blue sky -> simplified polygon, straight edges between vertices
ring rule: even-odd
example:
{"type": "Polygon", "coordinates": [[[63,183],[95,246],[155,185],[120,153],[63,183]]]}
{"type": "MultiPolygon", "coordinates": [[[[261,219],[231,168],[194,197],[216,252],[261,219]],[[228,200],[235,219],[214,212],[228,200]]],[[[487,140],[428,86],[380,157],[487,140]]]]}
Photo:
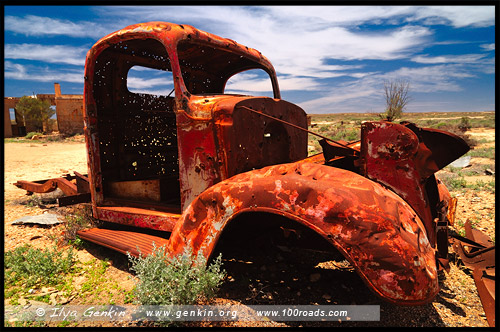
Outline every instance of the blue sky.
{"type": "MultiPolygon", "coordinates": [[[[61,83],[62,94],[83,94],[83,75],[86,53],[99,38],[131,24],[152,21],[164,21],[189,25],[231,39],[260,51],[272,62],[277,72],[283,99],[299,105],[308,113],[384,112],[384,81],[401,79],[409,81],[411,98],[407,112],[469,111],[491,111],[495,109],[495,6],[399,6],[131,6],[4,6],[4,95],[16,97],[41,93],[54,93],[54,82],[61,83]]],[[[156,91],[156,81],[143,78],[140,86],[145,90],[156,91]]],[[[251,93],[259,96],[259,90],[251,93]]]]}

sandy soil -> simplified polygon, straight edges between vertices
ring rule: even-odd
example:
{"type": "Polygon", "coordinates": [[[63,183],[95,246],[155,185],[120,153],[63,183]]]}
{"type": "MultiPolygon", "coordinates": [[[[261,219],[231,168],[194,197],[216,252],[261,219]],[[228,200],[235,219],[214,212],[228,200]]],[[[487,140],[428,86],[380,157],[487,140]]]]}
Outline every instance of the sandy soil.
{"type": "Polygon", "coordinates": [[[76,171],[82,174],[87,174],[87,164],[85,143],[79,142],[56,142],[44,143],[35,142],[31,143],[8,143],[4,145],[4,149],[5,153],[4,160],[5,169],[4,178],[5,183],[4,192],[6,199],[13,198],[25,194],[25,191],[14,186],[12,184],[19,180],[27,180],[32,181],[53,178],[76,171]]]}

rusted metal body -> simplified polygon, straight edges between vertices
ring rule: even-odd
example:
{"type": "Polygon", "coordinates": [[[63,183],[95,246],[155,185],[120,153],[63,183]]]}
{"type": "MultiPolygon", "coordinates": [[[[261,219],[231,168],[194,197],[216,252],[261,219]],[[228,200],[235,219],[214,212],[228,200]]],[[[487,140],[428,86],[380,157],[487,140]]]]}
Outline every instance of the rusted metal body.
{"type": "Polygon", "coordinates": [[[13,184],[17,187],[26,190],[28,195],[32,195],[34,192],[39,193],[47,193],[60,189],[66,196],[58,198],[59,205],[64,206],[78,203],[89,202],[91,197],[90,198],[89,182],[88,177],[75,171],[74,176],[68,175],[62,177],[44,180],[34,181],[26,181],[20,180],[13,184]]]}
{"type": "Polygon", "coordinates": [[[447,266],[447,224],[453,222],[455,203],[445,186],[434,177],[434,173],[469,150],[463,139],[449,133],[417,127],[411,123],[367,122],[362,125],[360,142],[334,142],[322,136],[323,154],[307,157],[307,115],[301,108],[281,99],[275,71],[270,62],[258,51],[189,26],[158,22],[131,25],[98,41],[87,54],[84,93],[84,118],[93,214],[97,219],[135,227],[136,231],[94,229],[79,232],[80,237],[134,255],[151,253],[152,241],[166,246],[170,255],[181,253],[188,245],[196,253],[210,257],[230,226],[239,223],[241,215],[264,214],[289,220],[288,230],[295,225],[311,230],[348,259],[371,290],[387,301],[399,304],[415,305],[429,302],[439,290],[437,276],[438,269],[447,266]],[[136,65],[168,72],[172,78],[174,96],[160,96],[131,92],[126,85],[129,72],[136,65]],[[229,77],[251,69],[260,69],[266,73],[271,83],[273,98],[226,94],[225,87],[229,77]],[[144,235],[140,228],[158,231],[155,235],[144,235]]]}
{"type": "Polygon", "coordinates": [[[261,211],[285,216],[314,230],[339,250],[352,264],[366,283],[378,294],[387,300],[398,303],[419,304],[433,297],[438,292],[437,275],[434,252],[427,238],[425,229],[419,217],[404,200],[380,185],[360,175],[341,169],[313,163],[292,163],[266,167],[259,170],[243,173],[211,187],[196,198],[183,215],[169,240],[169,251],[175,254],[181,252],[183,247],[190,245],[196,252],[200,250],[204,255],[209,256],[226,225],[239,214],[261,211]]]}
{"type": "Polygon", "coordinates": [[[466,267],[470,268],[484,309],[486,314],[487,320],[490,326],[496,326],[495,323],[495,246],[493,241],[485,234],[477,230],[472,228],[470,221],[465,222],[465,238],[456,235],[452,240],[454,250],[459,256],[466,267]]]}

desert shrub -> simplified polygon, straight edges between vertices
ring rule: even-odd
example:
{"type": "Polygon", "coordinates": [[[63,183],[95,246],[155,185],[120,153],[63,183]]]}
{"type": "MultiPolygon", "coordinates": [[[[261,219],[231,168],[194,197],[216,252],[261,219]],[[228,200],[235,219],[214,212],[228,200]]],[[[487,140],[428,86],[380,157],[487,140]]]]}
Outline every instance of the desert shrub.
{"type": "Polygon", "coordinates": [[[60,135],[50,135],[52,136],[48,136],[46,139],[51,142],[56,142],[63,141],[63,137],[60,135]]]}
{"type": "Polygon", "coordinates": [[[473,138],[462,130],[459,126],[461,126],[458,124],[449,124],[442,126],[438,129],[449,132],[458,136],[462,138],[470,147],[474,147],[478,144],[477,140],[473,138]]]}
{"type": "Polygon", "coordinates": [[[352,128],[350,129],[342,127],[341,128],[337,128],[329,132],[327,136],[332,139],[335,140],[341,140],[350,141],[359,140],[360,138],[360,130],[357,128],[352,128]]]}
{"type": "Polygon", "coordinates": [[[495,147],[487,147],[489,148],[475,149],[471,150],[466,154],[469,155],[472,157],[484,158],[495,159],[495,147]]]}
{"type": "Polygon", "coordinates": [[[380,115],[381,118],[385,118],[389,121],[393,121],[396,119],[401,118],[404,111],[411,98],[409,94],[410,88],[410,83],[402,79],[400,79],[393,81],[386,81],[384,84],[384,91],[386,102],[386,108],[385,112],[380,115]]]}
{"type": "Polygon", "coordinates": [[[486,182],[481,180],[478,181],[473,183],[466,186],[469,190],[470,189],[478,191],[486,191],[490,192],[495,193],[495,180],[490,181],[486,182]]]}
{"type": "Polygon", "coordinates": [[[471,125],[470,120],[468,117],[462,117],[459,124],[458,123],[458,128],[462,131],[464,132],[471,129],[471,125]]]}
{"type": "Polygon", "coordinates": [[[467,186],[467,182],[464,177],[460,172],[456,173],[444,173],[439,175],[439,178],[445,185],[450,191],[459,191],[465,189],[467,186]]]}
{"type": "Polygon", "coordinates": [[[34,194],[30,196],[25,200],[20,203],[23,204],[24,204],[30,207],[35,207],[40,206],[43,204],[41,196],[37,194],[34,194]]]}
{"type": "Polygon", "coordinates": [[[84,207],[80,209],[75,211],[74,214],[67,214],[65,217],[64,229],[62,233],[62,237],[60,240],[62,244],[71,244],[78,248],[83,247],[84,243],[82,240],[77,237],[77,232],[83,229],[93,227],[97,224],[97,220],[92,217],[92,212],[90,207],[84,207]]]}
{"type": "Polygon", "coordinates": [[[4,255],[5,269],[5,285],[11,285],[22,284],[26,287],[31,287],[37,285],[55,285],[59,283],[62,275],[70,272],[75,262],[72,249],[67,251],[59,250],[55,247],[51,250],[44,250],[33,248],[28,245],[23,245],[5,253],[4,255]]]}
{"type": "Polygon", "coordinates": [[[25,139],[32,139],[32,137],[36,135],[40,135],[40,133],[38,132],[29,132],[25,137],[25,139]]]}
{"type": "Polygon", "coordinates": [[[210,266],[206,266],[207,260],[200,254],[195,258],[188,246],[184,253],[173,258],[168,257],[165,251],[165,246],[158,248],[153,243],[153,253],[145,257],[141,255],[139,258],[128,255],[129,260],[132,265],[131,269],[136,272],[138,282],[134,291],[134,295],[139,303],[145,305],[183,305],[194,304],[199,301],[212,298],[216,293],[225,275],[225,271],[221,271],[221,256],[220,254],[210,266]]]}

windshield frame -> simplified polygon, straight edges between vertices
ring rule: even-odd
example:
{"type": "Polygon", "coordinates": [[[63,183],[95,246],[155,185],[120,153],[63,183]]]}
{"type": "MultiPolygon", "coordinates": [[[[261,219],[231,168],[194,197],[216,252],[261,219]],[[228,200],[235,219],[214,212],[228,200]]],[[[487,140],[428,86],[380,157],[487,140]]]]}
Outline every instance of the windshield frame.
{"type": "Polygon", "coordinates": [[[271,82],[273,99],[281,99],[279,88],[275,71],[271,64],[264,57],[257,59],[244,52],[241,52],[227,47],[223,48],[215,43],[206,42],[202,40],[195,40],[191,38],[179,40],[175,49],[179,66],[183,86],[188,93],[199,96],[210,95],[235,95],[224,93],[226,87],[227,81],[235,75],[249,70],[258,69],[262,70],[267,73],[271,82]],[[193,74],[206,74],[194,77],[193,74]]]}

